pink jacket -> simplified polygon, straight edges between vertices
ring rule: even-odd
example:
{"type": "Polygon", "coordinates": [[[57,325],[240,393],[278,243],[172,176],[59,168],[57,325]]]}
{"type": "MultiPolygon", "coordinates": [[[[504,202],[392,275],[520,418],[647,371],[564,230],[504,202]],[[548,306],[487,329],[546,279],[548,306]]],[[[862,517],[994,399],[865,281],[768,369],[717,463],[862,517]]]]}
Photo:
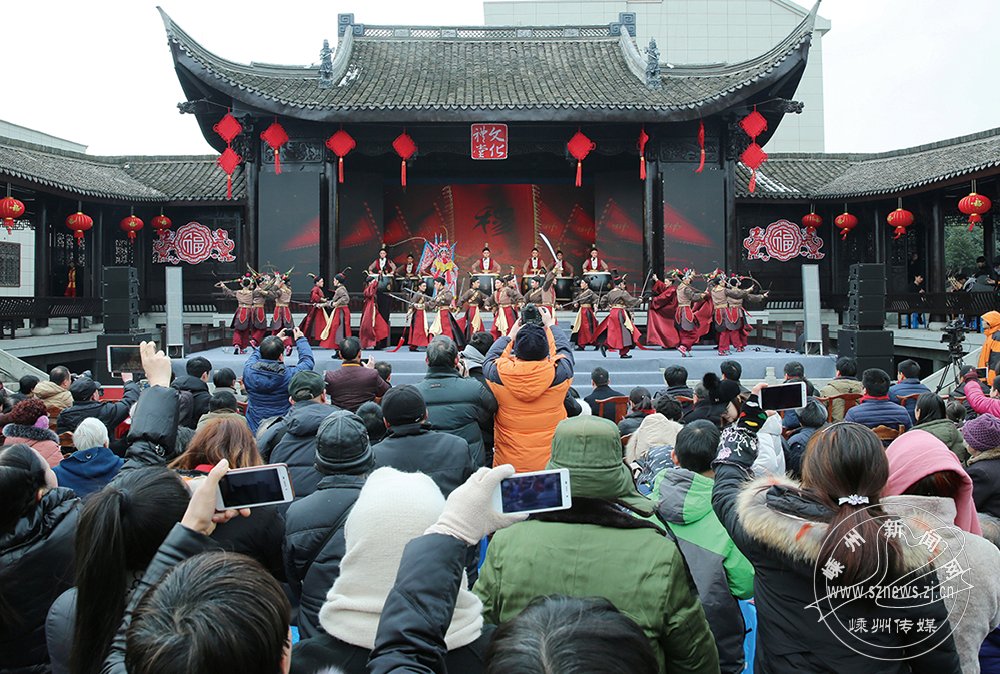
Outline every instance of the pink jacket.
{"type": "Polygon", "coordinates": [[[978,381],[968,381],[964,387],[964,392],[969,406],[978,414],[991,414],[1000,418],[1000,399],[992,398],[983,393],[982,389],[978,381]]]}
{"type": "Polygon", "coordinates": [[[18,444],[25,444],[35,449],[46,461],[50,467],[54,467],[60,463],[63,457],[57,435],[48,429],[40,429],[36,427],[13,424],[9,424],[3,428],[3,445],[8,446],[18,444]]]}
{"type": "Polygon", "coordinates": [[[962,485],[954,499],[957,513],[954,524],[964,531],[978,535],[983,535],[972,495],[973,487],[972,481],[954,453],[936,437],[924,431],[911,429],[900,436],[890,444],[886,451],[889,464],[889,476],[883,492],[883,496],[897,496],[903,494],[911,486],[925,477],[937,472],[948,471],[959,474],[962,485]]]}

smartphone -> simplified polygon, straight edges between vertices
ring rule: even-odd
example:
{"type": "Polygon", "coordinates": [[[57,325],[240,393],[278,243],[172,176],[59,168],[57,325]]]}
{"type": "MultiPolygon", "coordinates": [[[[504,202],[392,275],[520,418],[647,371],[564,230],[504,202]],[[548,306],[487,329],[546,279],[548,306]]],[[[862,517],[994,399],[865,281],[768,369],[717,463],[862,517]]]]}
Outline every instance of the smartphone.
{"type": "Polygon", "coordinates": [[[988,374],[988,368],[976,368],[977,377],[982,380],[987,378],[988,374]]]}
{"type": "Polygon", "coordinates": [[[291,502],[295,496],[286,464],[270,464],[262,466],[230,470],[220,481],[217,492],[217,510],[247,508],[291,502]]]}
{"type": "Polygon", "coordinates": [[[517,474],[502,481],[493,495],[493,506],[499,513],[532,513],[568,509],[572,503],[568,469],[555,469],[517,474]]]}
{"type": "Polygon", "coordinates": [[[807,400],[805,381],[768,386],[760,390],[760,401],[762,409],[775,411],[800,408],[805,407],[807,400]]]}
{"type": "Polygon", "coordinates": [[[289,337],[295,336],[294,335],[294,329],[290,328],[285,328],[283,331],[283,335],[289,337]]]}
{"type": "Polygon", "coordinates": [[[141,359],[140,348],[138,345],[107,345],[107,354],[108,370],[112,375],[117,377],[124,373],[131,373],[137,378],[145,377],[141,359]]]}

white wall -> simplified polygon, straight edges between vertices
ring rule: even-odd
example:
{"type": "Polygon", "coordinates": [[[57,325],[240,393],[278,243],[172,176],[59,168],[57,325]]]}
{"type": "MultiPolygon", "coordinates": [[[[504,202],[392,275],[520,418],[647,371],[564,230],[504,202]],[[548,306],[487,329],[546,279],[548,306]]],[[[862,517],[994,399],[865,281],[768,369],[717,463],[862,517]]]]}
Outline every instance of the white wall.
{"type": "MultiPolygon", "coordinates": [[[[620,12],[636,12],[637,42],[642,49],[655,37],[662,62],[682,64],[743,61],[761,55],[782,41],[801,21],[807,11],[789,0],[531,0],[520,2],[505,0],[485,0],[484,5],[485,24],[490,25],[601,25],[617,20],[620,12]]],[[[795,97],[806,104],[802,115],[786,115],[774,137],[767,144],[768,152],[785,151],[820,152],[824,150],[823,88],[822,79],[822,34],[831,28],[827,20],[818,18],[808,64],[795,97]]]]}
{"type": "Polygon", "coordinates": [[[33,229],[16,229],[8,235],[6,229],[0,226],[0,241],[20,244],[20,287],[16,288],[6,287],[0,287],[0,295],[22,297],[32,297],[35,293],[35,276],[34,272],[35,266],[35,234],[33,229]]]}

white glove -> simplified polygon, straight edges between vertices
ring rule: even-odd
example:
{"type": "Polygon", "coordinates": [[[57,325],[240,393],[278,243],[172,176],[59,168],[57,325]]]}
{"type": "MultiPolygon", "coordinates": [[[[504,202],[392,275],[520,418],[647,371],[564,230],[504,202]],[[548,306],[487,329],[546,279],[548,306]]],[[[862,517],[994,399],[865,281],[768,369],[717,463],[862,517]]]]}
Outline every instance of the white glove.
{"type": "Polygon", "coordinates": [[[527,514],[505,514],[497,512],[493,506],[493,495],[502,480],[514,475],[515,471],[512,465],[502,465],[491,469],[482,467],[462,485],[453,491],[448,498],[444,510],[436,522],[424,532],[448,535],[459,539],[470,545],[476,544],[485,536],[497,530],[527,519],[527,514]]]}

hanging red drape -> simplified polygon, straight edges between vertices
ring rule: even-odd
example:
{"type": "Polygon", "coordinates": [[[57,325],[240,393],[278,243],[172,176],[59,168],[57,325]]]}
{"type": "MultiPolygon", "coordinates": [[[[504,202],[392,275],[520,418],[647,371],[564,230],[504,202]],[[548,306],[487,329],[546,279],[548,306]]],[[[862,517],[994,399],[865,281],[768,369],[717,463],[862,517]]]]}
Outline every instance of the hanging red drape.
{"type": "Polygon", "coordinates": [[[638,139],[638,144],[640,159],[640,169],[639,176],[641,180],[645,180],[647,176],[647,170],[645,156],[645,148],[649,138],[648,134],[645,132],[644,127],[642,127],[638,139]]]}

